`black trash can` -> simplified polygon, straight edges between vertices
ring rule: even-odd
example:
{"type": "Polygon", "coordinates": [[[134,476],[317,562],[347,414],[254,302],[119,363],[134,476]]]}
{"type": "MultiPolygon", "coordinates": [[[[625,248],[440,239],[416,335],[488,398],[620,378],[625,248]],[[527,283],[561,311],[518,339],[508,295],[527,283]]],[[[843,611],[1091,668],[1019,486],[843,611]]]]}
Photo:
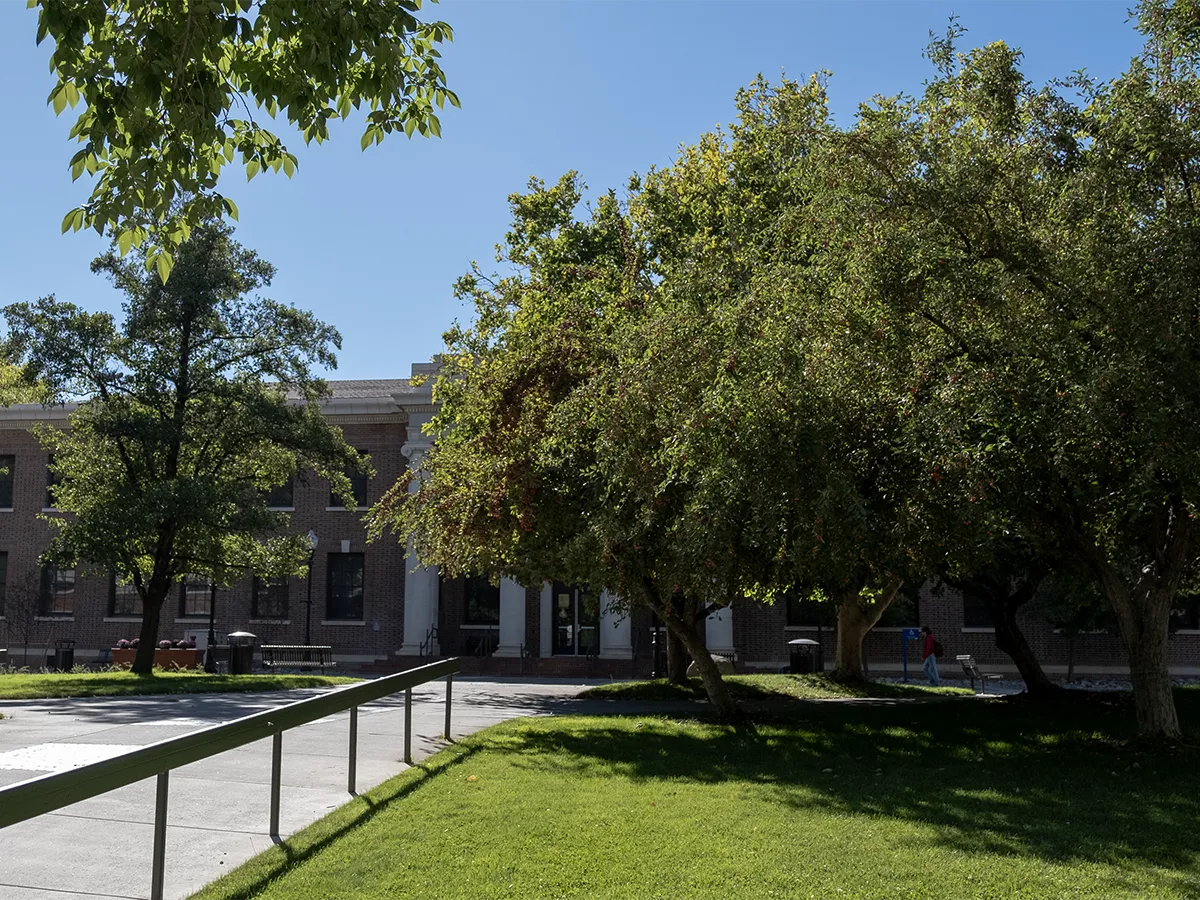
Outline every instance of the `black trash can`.
{"type": "Polygon", "coordinates": [[[815,654],[820,646],[818,642],[810,639],[797,639],[789,641],[790,657],[790,673],[809,674],[816,671],[815,654]]]}
{"type": "Polygon", "coordinates": [[[256,637],[253,633],[239,631],[227,634],[229,646],[229,671],[230,675],[251,674],[253,662],[254,646],[256,637]]]}
{"type": "Polygon", "coordinates": [[[55,641],[55,647],[53,659],[53,667],[59,671],[68,672],[73,668],[74,662],[74,649],[75,641],[70,639],[59,639],[55,641]]]}

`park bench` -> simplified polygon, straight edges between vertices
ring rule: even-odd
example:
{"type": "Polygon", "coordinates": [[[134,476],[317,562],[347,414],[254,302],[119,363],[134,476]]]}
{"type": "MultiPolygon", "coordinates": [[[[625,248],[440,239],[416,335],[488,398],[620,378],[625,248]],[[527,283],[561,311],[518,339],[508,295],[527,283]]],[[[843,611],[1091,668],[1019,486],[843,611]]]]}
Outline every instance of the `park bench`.
{"type": "Polygon", "coordinates": [[[975,683],[978,678],[980,684],[980,693],[986,694],[986,683],[990,680],[1000,680],[1003,676],[998,673],[982,673],[972,655],[956,655],[956,659],[960,664],[964,673],[970,678],[972,690],[975,691],[975,683]]]}
{"type": "Polygon", "coordinates": [[[263,665],[267,668],[323,669],[337,665],[332,659],[332,647],[316,645],[261,645],[263,665]]]}

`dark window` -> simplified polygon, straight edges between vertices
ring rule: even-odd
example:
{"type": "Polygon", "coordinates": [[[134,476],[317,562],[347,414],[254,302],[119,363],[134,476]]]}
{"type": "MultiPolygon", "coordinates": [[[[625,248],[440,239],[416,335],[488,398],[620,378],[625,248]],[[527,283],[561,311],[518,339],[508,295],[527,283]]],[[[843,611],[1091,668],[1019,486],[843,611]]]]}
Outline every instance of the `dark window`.
{"type": "MultiPolygon", "coordinates": [[[[364,474],[352,469],[347,469],[345,473],[350,482],[355,505],[359,508],[366,508],[368,501],[368,477],[364,474]]],[[[344,502],[342,498],[331,491],[329,506],[336,508],[344,508],[344,502]]],[[[366,451],[358,450],[359,455],[367,456],[366,451]]]]}
{"type": "Polygon", "coordinates": [[[1182,629],[1193,630],[1200,629],[1200,595],[1181,595],[1176,596],[1171,615],[1171,629],[1182,629]]]}
{"type": "Polygon", "coordinates": [[[785,597],[786,609],[786,625],[791,626],[816,626],[820,625],[831,627],[835,620],[835,608],[830,601],[812,599],[811,596],[796,592],[789,592],[785,597]]]}
{"type": "Polygon", "coordinates": [[[111,616],[141,616],[143,612],[143,605],[141,597],[132,583],[121,583],[115,575],[110,575],[109,586],[109,612],[111,616]]]}
{"type": "Polygon", "coordinates": [[[253,580],[252,595],[252,619],[287,619],[289,610],[289,578],[271,579],[255,576],[253,580]]]}
{"type": "Polygon", "coordinates": [[[266,501],[268,507],[275,508],[290,508],[294,507],[293,485],[293,479],[289,478],[284,484],[278,485],[272,488],[267,492],[266,501]]]}
{"type": "Polygon", "coordinates": [[[464,625],[498,625],[500,614],[500,591],[499,586],[491,584],[486,577],[476,576],[465,579],[464,590],[465,602],[464,625]]]}
{"type": "Polygon", "coordinates": [[[921,584],[913,582],[902,585],[897,595],[878,621],[877,627],[917,627],[921,624],[919,616],[919,593],[921,584]]]}
{"type": "Polygon", "coordinates": [[[362,553],[328,553],[327,604],[326,617],[331,620],[363,620],[364,579],[364,557],[362,553]]]}
{"type": "Polygon", "coordinates": [[[46,565],[42,570],[41,579],[41,614],[47,616],[70,616],[73,612],[73,602],[75,586],[75,569],[62,569],[46,565]]]}
{"type": "Polygon", "coordinates": [[[962,589],[963,603],[963,627],[972,628],[991,628],[995,625],[982,593],[968,587],[962,589]]]}
{"type": "Polygon", "coordinates": [[[7,551],[0,551],[0,616],[5,616],[5,606],[7,582],[7,571],[8,555],[7,551]]]}
{"type": "Polygon", "coordinates": [[[209,617],[211,612],[212,588],[210,580],[206,576],[192,575],[187,575],[181,585],[181,617],[209,617]]]}
{"type": "Polygon", "coordinates": [[[55,496],[55,489],[61,481],[59,474],[53,469],[54,461],[54,456],[50,455],[47,462],[46,487],[45,508],[50,509],[57,509],[57,504],[55,496]]]}
{"type": "Polygon", "coordinates": [[[13,509],[13,490],[15,466],[15,455],[0,455],[0,509],[13,509]]]}

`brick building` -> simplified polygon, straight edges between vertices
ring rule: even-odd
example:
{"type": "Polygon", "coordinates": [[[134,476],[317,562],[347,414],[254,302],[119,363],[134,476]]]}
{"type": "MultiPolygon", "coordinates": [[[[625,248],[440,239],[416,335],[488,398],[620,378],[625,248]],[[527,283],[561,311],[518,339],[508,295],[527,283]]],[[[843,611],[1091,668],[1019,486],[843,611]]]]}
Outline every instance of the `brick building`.
{"type": "MultiPolygon", "coordinates": [[[[291,512],[293,529],[317,535],[310,574],[274,586],[247,580],[216,592],[216,631],[250,630],[264,643],[303,643],[308,616],[312,643],[331,645],[341,666],[378,672],[401,668],[444,654],[465,657],[467,668],[494,674],[629,676],[649,673],[653,651],[651,619],[647,611],[619,612],[606,594],[594,600],[570,585],[553,584],[525,587],[505,578],[497,587],[482,579],[442,580],[435,568],[420,567],[393,538],[367,544],[362,512],[430,447],[420,428],[433,414],[429,383],[414,388],[408,379],[330,382],[332,393],[323,410],[356,448],[369,454],[377,474],[356,487],[362,498],[360,510],[344,509],[325,480],[311,475],[274,493],[280,508],[291,512]]],[[[28,430],[36,422],[65,422],[68,408],[19,405],[0,410],[0,491],[0,642],[19,665],[27,632],[31,665],[37,665],[58,638],[75,640],[77,661],[101,660],[118,639],[135,637],[141,624],[136,595],[103,572],[44,570],[37,560],[49,540],[49,525],[40,517],[53,514],[45,451],[28,430]]],[[[896,672],[901,666],[901,628],[929,623],[950,654],[970,652],[987,667],[1013,671],[1008,659],[997,651],[985,612],[967,596],[926,587],[901,599],[866,639],[867,664],[876,672],[896,672]]],[[[832,649],[831,622],[821,623],[821,613],[800,603],[765,606],[740,600],[705,623],[710,650],[734,655],[741,670],[773,670],[788,662],[788,640],[815,637],[832,649]]],[[[1052,674],[1064,673],[1070,660],[1081,674],[1126,672],[1125,656],[1115,633],[1095,633],[1069,638],[1033,613],[1022,622],[1032,646],[1052,674]]],[[[161,637],[206,636],[213,593],[205,583],[184,583],[164,611],[161,637]]],[[[1200,675],[1200,604],[1193,602],[1176,620],[1171,642],[1172,664],[1177,674],[1200,675]]],[[[416,364],[413,374],[429,374],[429,364],[416,364]]]]}

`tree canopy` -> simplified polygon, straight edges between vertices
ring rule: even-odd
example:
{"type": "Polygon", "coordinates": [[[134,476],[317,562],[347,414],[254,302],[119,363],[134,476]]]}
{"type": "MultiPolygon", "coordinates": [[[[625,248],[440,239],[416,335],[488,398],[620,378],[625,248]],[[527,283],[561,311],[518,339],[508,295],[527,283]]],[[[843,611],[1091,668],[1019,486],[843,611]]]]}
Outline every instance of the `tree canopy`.
{"type": "Polygon", "coordinates": [[[418,19],[422,0],[329,0],[317,3],[281,3],[268,0],[192,0],[167,4],[146,0],[28,0],[38,11],[37,41],[53,40],[51,68],[58,81],[47,99],[57,114],[83,103],[70,135],[82,145],[69,161],[73,177],[92,175],[96,181],[87,202],[65,214],[62,231],[90,228],[112,237],[122,256],[132,247],[144,247],[143,261],[167,280],[176,250],[200,222],[238,214],[233,202],[216,190],[224,167],[240,162],[250,179],[267,170],[293,176],[298,161],[267,123],[285,119],[308,142],[328,139],[330,122],[366,106],[363,150],[394,131],[438,137],[440,125],[436,110],[459,101],[447,86],[437,46],[454,35],[447,23],[418,19]]]}
{"type": "Polygon", "coordinates": [[[205,576],[220,584],[253,573],[277,577],[297,573],[310,552],[306,537],[287,533],[288,515],[267,508],[267,491],[306,470],[322,474],[344,497],[352,496],[346,470],[367,465],[320,412],[326,387],[310,370],[314,364],[335,368],[339,333],[307,313],[251,293],[271,282],[273,267],[236,243],[226,225],[204,224],[181,246],[173,276],[165,286],[137,257],[123,261],[111,252],[93,262],[94,271],[109,276],[126,297],[122,321],[51,298],[7,306],[6,358],[22,366],[23,377],[47,390],[50,401],[75,403],[66,428],[42,427],[36,433],[53,456],[57,515],[46,516],[56,530],[45,558],[54,564],[92,567],[133,585],[143,602],[142,631],[135,671],[150,671],[162,604],[173,586],[187,575],[205,576]]]}

